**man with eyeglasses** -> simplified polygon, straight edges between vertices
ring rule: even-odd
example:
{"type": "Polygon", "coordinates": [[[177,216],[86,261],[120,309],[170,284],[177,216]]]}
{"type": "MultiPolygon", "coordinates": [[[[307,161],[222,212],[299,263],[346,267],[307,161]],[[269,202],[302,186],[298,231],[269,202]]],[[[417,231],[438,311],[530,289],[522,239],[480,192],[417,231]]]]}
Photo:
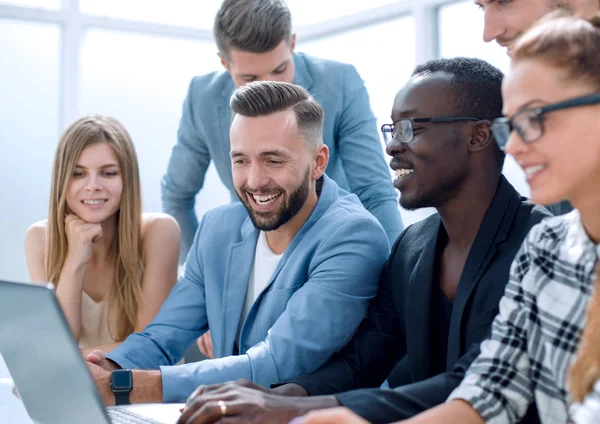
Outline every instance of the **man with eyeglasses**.
{"type": "Polygon", "coordinates": [[[375,424],[409,418],[443,402],[460,382],[471,362],[479,354],[479,345],[488,335],[508,278],[510,264],[529,229],[551,214],[521,197],[501,174],[504,155],[493,140],[490,123],[502,114],[501,88],[502,72],[478,59],[457,58],[432,61],[416,68],[408,84],[397,94],[391,115],[393,123],[382,127],[392,168],[396,173],[395,186],[401,192],[400,203],[406,209],[435,207],[438,213],[407,228],[397,240],[381,276],[378,294],[370,306],[367,316],[348,344],[317,371],[292,379],[269,391],[247,382],[201,387],[190,398],[179,423],[219,423],[225,409],[227,422],[284,423],[309,411],[343,405],[375,424]],[[390,389],[379,388],[395,366],[396,388],[390,389]]]}

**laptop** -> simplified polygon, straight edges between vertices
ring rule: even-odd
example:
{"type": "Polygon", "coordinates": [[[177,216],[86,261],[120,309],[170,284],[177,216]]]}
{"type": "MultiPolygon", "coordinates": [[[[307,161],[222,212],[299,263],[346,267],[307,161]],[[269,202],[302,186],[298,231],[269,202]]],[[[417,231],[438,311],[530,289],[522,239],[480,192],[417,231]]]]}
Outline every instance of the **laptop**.
{"type": "Polygon", "coordinates": [[[0,350],[27,412],[34,423],[55,424],[78,424],[153,423],[175,424],[180,414],[179,409],[183,404],[156,404],[113,407],[106,408],[60,307],[52,285],[41,285],[0,280],[0,350]]]}

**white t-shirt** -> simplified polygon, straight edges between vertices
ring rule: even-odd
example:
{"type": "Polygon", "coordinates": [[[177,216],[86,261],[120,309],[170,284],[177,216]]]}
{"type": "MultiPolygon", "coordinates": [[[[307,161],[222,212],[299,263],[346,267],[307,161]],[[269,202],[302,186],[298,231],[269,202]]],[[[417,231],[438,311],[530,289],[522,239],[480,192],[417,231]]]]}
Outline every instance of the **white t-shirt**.
{"type": "Polygon", "coordinates": [[[241,316],[236,340],[239,340],[242,326],[251,308],[255,301],[265,288],[278,265],[283,255],[283,254],[278,255],[272,252],[266,240],[266,235],[264,231],[260,231],[255,251],[254,263],[250,274],[248,287],[241,316]]]}

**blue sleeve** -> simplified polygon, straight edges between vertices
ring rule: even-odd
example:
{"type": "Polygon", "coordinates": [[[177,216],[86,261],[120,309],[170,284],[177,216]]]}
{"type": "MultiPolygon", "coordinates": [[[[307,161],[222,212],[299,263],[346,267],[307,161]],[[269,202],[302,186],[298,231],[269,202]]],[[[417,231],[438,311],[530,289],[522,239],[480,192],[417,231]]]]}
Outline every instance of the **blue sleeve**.
{"type": "Polygon", "coordinates": [[[211,384],[244,378],[267,387],[273,383],[316,370],[348,342],[365,316],[370,300],[375,296],[381,271],[389,251],[387,238],[380,225],[370,219],[361,218],[348,221],[325,239],[319,249],[322,253],[315,257],[306,281],[291,297],[285,310],[269,330],[265,339],[248,350],[246,354],[169,367],[162,367],[164,402],[183,402],[199,385],[211,384]]]}
{"type": "Polygon", "coordinates": [[[177,137],[177,143],[172,150],[166,174],[163,178],[161,184],[162,203],[163,211],[174,217],[180,225],[181,231],[181,240],[180,263],[185,259],[193,240],[198,224],[194,208],[196,195],[202,188],[206,172],[210,163],[211,157],[208,147],[199,132],[194,120],[194,80],[192,80],[184,104],[177,137]]]}
{"type": "Polygon", "coordinates": [[[194,340],[208,330],[208,325],[205,300],[204,279],[203,271],[199,257],[202,253],[198,246],[198,241],[202,228],[201,223],[186,262],[182,276],[173,289],[163,304],[159,312],[149,325],[141,333],[133,333],[119,346],[105,356],[123,368],[136,369],[156,369],[161,365],[169,365],[177,363],[194,340]]]}
{"type": "Polygon", "coordinates": [[[378,219],[386,232],[391,247],[403,228],[403,224],[399,210],[398,197],[392,181],[389,167],[384,158],[375,117],[371,109],[367,91],[362,80],[354,67],[347,67],[344,76],[344,108],[337,126],[336,135],[339,153],[345,170],[350,191],[358,196],[365,208],[378,219]]]}

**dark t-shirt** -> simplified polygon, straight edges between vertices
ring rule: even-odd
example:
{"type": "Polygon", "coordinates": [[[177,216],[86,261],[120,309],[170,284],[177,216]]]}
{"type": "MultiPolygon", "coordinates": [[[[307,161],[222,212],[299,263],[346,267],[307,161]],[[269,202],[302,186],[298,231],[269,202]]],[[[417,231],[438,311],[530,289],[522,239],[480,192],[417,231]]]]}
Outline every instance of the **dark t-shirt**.
{"type": "Polygon", "coordinates": [[[438,282],[440,278],[435,278],[432,289],[431,306],[430,337],[431,376],[436,375],[446,371],[446,362],[448,346],[448,337],[450,322],[453,306],[453,302],[447,298],[442,291],[438,282]]]}
{"type": "Polygon", "coordinates": [[[438,237],[436,248],[436,256],[434,264],[431,293],[430,337],[430,375],[433,376],[446,371],[446,361],[448,346],[448,338],[451,315],[452,315],[453,303],[443,292],[440,286],[440,277],[441,271],[440,262],[443,250],[447,242],[447,234],[442,229],[438,237]]]}

